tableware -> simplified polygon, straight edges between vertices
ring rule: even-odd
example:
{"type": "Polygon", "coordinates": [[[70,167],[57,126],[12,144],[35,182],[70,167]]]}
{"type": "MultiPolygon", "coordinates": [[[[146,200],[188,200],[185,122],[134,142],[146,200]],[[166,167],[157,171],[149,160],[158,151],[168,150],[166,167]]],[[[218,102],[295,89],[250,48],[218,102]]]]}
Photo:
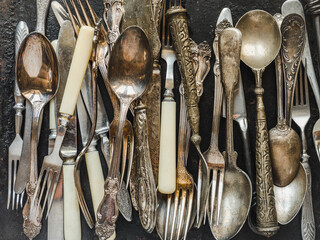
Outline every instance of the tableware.
{"type": "Polygon", "coordinates": [[[42,211],[33,204],[40,202],[35,190],[38,185],[37,152],[38,132],[40,115],[43,108],[53,97],[55,95],[58,85],[58,68],[57,57],[51,44],[45,36],[37,32],[32,32],[23,41],[20,46],[17,58],[17,73],[18,85],[22,95],[29,101],[32,106],[32,123],[30,149],[30,159],[29,180],[26,187],[26,191],[28,195],[28,199],[23,211],[24,221],[24,233],[31,239],[40,233],[41,223],[38,218],[42,211]]]}
{"type": "Polygon", "coordinates": [[[96,234],[101,238],[108,238],[115,234],[115,225],[118,215],[118,209],[116,201],[116,196],[119,190],[120,184],[120,175],[119,170],[123,128],[124,128],[126,115],[131,102],[143,94],[147,87],[151,76],[152,59],[149,42],[144,32],[138,27],[129,27],[120,35],[113,47],[110,58],[109,67],[108,69],[110,86],[120,101],[120,109],[118,129],[112,156],[111,167],[108,172],[108,176],[105,182],[105,195],[98,208],[96,227],[96,234]]]}
{"type": "Polygon", "coordinates": [[[135,117],[134,122],[135,136],[136,150],[135,148],[137,165],[136,172],[136,178],[135,187],[138,191],[138,206],[140,222],[142,226],[147,232],[151,233],[155,227],[156,221],[157,195],[157,191],[154,177],[152,167],[150,155],[151,155],[148,142],[147,123],[148,119],[147,118],[146,107],[141,100],[137,107],[135,107],[135,117]]]}
{"type": "Polygon", "coordinates": [[[254,10],[247,13],[241,17],[236,26],[242,33],[242,39],[241,60],[251,68],[255,76],[256,84],[255,93],[257,97],[257,110],[256,133],[256,167],[257,215],[257,231],[261,234],[269,237],[273,235],[278,231],[277,218],[276,214],[273,188],[272,171],[270,157],[268,136],[266,119],[263,100],[262,75],[265,68],[272,62],[279,52],[281,45],[281,34],[276,22],[270,14],[261,10],[254,10]]]}
{"type": "MultiPolygon", "coordinates": [[[[23,141],[20,134],[23,117],[22,111],[25,109],[24,104],[24,97],[22,96],[18,86],[17,80],[15,77],[14,86],[14,91],[15,103],[14,108],[16,112],[15,115],[15,137],[13,141],[10,145],[8,151],[8,190],[7,205],[7,209],[9,209],[11,201],[11,209],[19,209],[19,203],[22,208],[24,192],[20,194],[15,192],[14,187],[16,179],[18,164],[20,161],[23,143],[23,141]]],[[[26,36],[27,36],[29,32],[28,27],[26,23],[21,20],[16,27],[15,38],[15,58],[17,58],[18,51],[21,43],[26,36]]]]}
{"type": "MultiPolygon", "coordinates": [[[[174,64],[176,61],[176,55],[170,40],[169,30],[168,28],[166,32],[165,6],[164,9],[162,32],[162,42],[161,57],[166,63],[166,76],[164,98],[161,104],[161,114],[160,137],[160,150],[159,161],[158,184],[158,192],[165,194],[172,194],[176,189],[176,103],[174,99],[174,64]]],[[[166,4],[166,1],[163,3],[166,4]]]]}
{"type": "MultiPolygon", "coordinates": [[[[233,94],[234,88],[238,81],[240,69],[240,57],[242,37],[240,30],[233,28],[228,28],[223,30],[218,41],[220,67],[221,71],[221,81],[222,81],[227,102],[226,149],[224,156],[226,160],[226,166],[224,180],[224,184],[221,211],[219,222],[212,224],[211,229],[213,234],[216,239],[230,239],[236,235],[240,230],[245,222],[250,209],[252,194],[252,188],[250,180],[246,173],[237,167],[236,161],[237,157],[237,153],[234,151],[233,128],[233,94]]],[[[215,213],[220,210],[216,208],[215,213]]]]}
{"type": "Polygon", "coordinates": [[[305,128],[310,118],[310,109],[307,76],[307,61],[304,74],[304,80],[302,74],[302,68],[300,65],[300,75],[299,82],[296,86],[295,91],[295,99],[292,111],[292,117],[293,121],[297,123],[301,130],[302,146],[302,164],[306,172],[307,180],[306,187],[307,185],[306,192],[304,202],[302,206],[302,213],[301,228],[302,238],[305,240],[310,240],[315,239],[316,232],[315,229],[315,224],[313,208],[311,187],[312,185],[312,181],[311,172],[309,164],[309,159],[310,157],[307,152],[307,141],[305,132],[305,128]]]}
{"type": "MultiPolygon", "coordinates": [[[[14,188],[15,192],[19,194],[24,191],[29,177],[30,167],[31,166],[30,162],[30,158],[31,154],[30,152],[31,142],[30,144],[31,139],[32,117],[32,109],[30,103],[26,100],[25,123],[22,149],[17,176],[14,188]]],[[[45,35],[45,23],[49,6],[50,0],[36,0],[36,9],[37,18],[36,27],[35,31],[45,35]]],[[[42,122],[42,112],[39,121],[39,128],[38,139],[39,139],[42,122]]]]}
{"type": "Polygon", "coordinates": [[[300,164],[299,164],[301,149],[301,142],[299,136],[291,127],[291,114],[293,95],[293,88],[294,88],[297,75],[297,71],[300,64],[302,52],[304,47],[304,41],[305,33],[304,20],[298,14],[289,14],[283,20],[281,26],[282,38],[281,59],[283,66],[283,70],[285,86],[285,119],[281,119],[278,122],[276,127],[270,131],[270,145],[272,161],[273,174],[274,184],[280,187],[284,187],[291,183],[298,171],[300,164]]]}
{"type": "Polygon", "coordinates": [[[206,202],[208,193],[209,181],[208,167],[200,148],[201,138],[199,134],[199,123],[200,117],[198,105],[198,99],[195,81],[195,77],[190,51],[190,42],[188,29],[186,15],[186,9],[182,7],[181,2],[178,6],[175,0],[175,4],[167,10],[167,15],[170,31],[173,41],[173,45],[175,49],[179,68],[185,92],[186,101],[188,117],[189,122],[192,132],[191,140],[195,147],[200,158],[201,164],[201,179],[198,183],[197,200],[197,218],[196,223],[202,222],[203,217],[204,215],[206,202]]]}

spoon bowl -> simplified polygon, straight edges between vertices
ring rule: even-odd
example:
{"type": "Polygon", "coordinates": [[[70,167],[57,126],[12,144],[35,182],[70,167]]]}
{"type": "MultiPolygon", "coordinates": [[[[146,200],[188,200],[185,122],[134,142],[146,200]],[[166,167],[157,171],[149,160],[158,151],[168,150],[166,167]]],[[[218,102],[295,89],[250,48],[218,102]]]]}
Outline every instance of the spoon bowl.
{"type": "Polygon", "coordinates": [[[16,70],[17,68],[17,76],[19,88],[23,96],[31,102],[31,104],[41,101],[44,105],[55,95],[58,85],[58,66],[55,52],[49,40],[43,35],[37,32],[33,32],[26,37],[22,43],[18,53],[16,70]]]}
{"type": "Polygon", "coordinates": [[[304,168],[300,162],[299,166],[299,170],[297,175],[292,182],[288,185],[284,187],[280,187],[274,186],[274,190],[276,206],[277,218],[279,223],[283,225],[287,224],[292,221],[292,219],[296,216],[300,209],[304,201],[306,190],[307,189],[306,174],[304,168]]]}
{"type": "Polygon", "coordinates": [[[280,49],[281,43],[281,34],[279,29],[276,23],[271,15],[262,10],[254,10],[249,12],[240,18],[236,26],[242,33],[242,39],[241,60],[247,65],[254,69],[260,69],[265,67],[269,65],[274,59],[277,55],[280,49]]]}

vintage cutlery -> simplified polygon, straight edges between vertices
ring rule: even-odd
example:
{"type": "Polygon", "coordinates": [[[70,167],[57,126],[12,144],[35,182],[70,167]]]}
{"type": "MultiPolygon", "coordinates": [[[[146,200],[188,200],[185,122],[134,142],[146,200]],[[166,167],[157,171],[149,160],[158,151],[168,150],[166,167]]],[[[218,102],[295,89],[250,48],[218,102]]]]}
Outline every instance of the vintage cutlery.
{"type": "MultiPolygon", "coordinates": [[[[245,98],[242,79],[241,74],[239,74],[239,82],[236,86],[234,92],[234,106],[233,119],[238,122],[242,135],[244,155],[245,160],[246,172],[253,182],[253,169],[251,157],[250,146],[248,127],[247,113],[246,108],[245,98]]],[[[224,8],[221,12],[217,22],[221,22],[223,19],[227,19],[231,24],[233,26],[232,16],[229,8],[224,8]]],[[[223,98],[222,113],[222,117],[226,118],[226,105],[225,98],[223,98]]]]}
{"type": "MultiPolygon", "coordinates": [[[[61,172],[57,187],[56,193],[55,193],[50,213],[48,217],[47,232],[47,240],[59,240],[64,238],[63,224],[64,226],[63,217],[63,177],[61,172]]],[[[49,125],[50,133],[48,139],[48,155],[52,152],[56,136],[56,126],[57,118],[56,116],[55,101],[56,96],[50,101],[49,106],[49,125]]],[[[53,40],[51,43],[57,54],[57,44],[58,40],[53,40]]],[[[61,86],[61,79],[58,85],[61,86]]],[[[57,91],[58,93],[59,87],[57,91]]]]}
{"type": "Polygon", "coordinates": [[[218,142],[219,132],[221,113],[221,107],[223,92],[223,87],[221,81],[220,68],[219,51],[218,40],[222,31],[227,28],[232,26],[229,21],[225,19],[217,24],[215,31],[215,36],[213,44],[213,48],[216,60],[214,66],[215,83],[214,94],[214,103],[212,125],[212,129],[210,145],[208,150],[204,152],[204,156],[207,162],[209,171],[213,170],[212,171],[212,179],[210,183],[210,189],[208,197],[208,204],[207,208],[208,214],[208,220],[211,228],[213,224],[217,225],[219,224],[221,204],[223,191],[225,168],[225,160],[218,147],[218,142]],[[215,211],[216,215],[212,216],[215,211]],[[216,211],[213,209],[216,208],[216,211]]]}
{"type": "Polygon", "coordinates": [[[194,219],[192,216],[192,209],[194,190],[194,183],[192,175],[186,170],[185,164],[188,154],[187,142],[189,138],[190,134],[187,118],[186,106],[184,96],[184,91],[182,83],[179,88],[180,94],[180,114],[178,140],[178,155],[176,189],[174,193],[167,195],[167,201],[160,200],[158,209],[157,210],[157,231],[160,238],[164,240],[171,239],[186,239],[187,233],[191,227],[194,219]]]}
{"type": "Polygon", "coordinates": [[[301,16],[294,14],[290,14],[284,18],[281,25],[282,39],[281,57],[283,68],[285,87],[285,119],[278,123],[276,127],[270,131],[270,143],[272,162],[274,183],[276,186],[283,187],[292,182],[298,171],[300,164],[301,142],[299,136],[291,127],[291,113],[293,97],[293,92],[297,75],[297,71],[300,64],[303,48],[304,50],[305,24],[301,16]]]}
{"type": "MultiPolygon", "coordinates": [[[[220,34],[218,45],[221,74],[221,78],[226,96],[227,107],[226,146],[226,152],[223,153],[226,160],[226,166],[224,180],[223,197],[221,207],[221,213],[219,221],[214,224],[211,224],[211,229],[213,234],[216,239],[230,239],[236,235],[240,230],[245,222],[250,209],[252,194],[252,188],[250,180],[246,173],[237,167],[236,161],[237,157],[237,153],[234,151],[233,128],[233,94],[234,88],[238,81],[240,69],[240,58],[242,35],[238,29],[234,28],[227,28],[220,34]]],[[[220,211],[216,207],[215,211],[220,211]]]]}
{"type": "MultiPolygon", "coordinates": [[[[31,154],[30,152],[31,142],[30,144],[31,139],[32,117],[32,111],[31,104],[26,100],[25,123],[23,141],[23,145],[18,169],[17,176],[14,188],[15,192],[19,194],[24,191],[29,178],[30,166],[30,158],[31,154]]],[[[45,35],[45,23],[49,6],[50,0],[36,0],[37,12],[37,20],[36,27],[35,31],[45,35]]],[[[39,121],[39,128],[38,138],[39,138],[42,122],[42,112],[39,121]]]]}
{"type": "MultiPolygon", "coordinates": [[[[304,197],[306,188],[306,179],[304,170],[302,165],[301,165],[298,173],[291,183],[284,187],[278,187],[274,184],[274,192],[276,204],[277,219],[280,224],[286,224],[292,220],[295,216],[299,210],[303,202],[304,197]]],[[[279,121],[279,126],[284,123],[285,119],[283,117],[283,74],[281,62],[281,56],[280,51],[275,60],[276,75],[277,95],[278,123],[279,121]]],[[[274,17],[280,27],[284,17],[280,14],[275,14],[274,17]]],[[[269,130],[273,131],[274,129],[269,130]]]]}
{"type": "Polygon", "coordinates": [[[307,187],[306,194],[304,202],[302,206],[302,213],[301,228],[302,238],[305,240],[314,240],[316,232],[315,229],[315,223],[313,209],[311,188],[312,184],[311,172],[310,167],[308,162],[310,157],[307,153],[307,141],[305,133],[305,128],[310,118],[310,109],[308,87],[307,74],[308,65],[306,61],[304,76],[303,80],[302,73],[302,67],[300,67],[300,78],[298,83],[295,89],[295,100],[292,111],[292,117],[293,121],[297,123],[301,130],[302,146],[303,149],[302,154],[302,164],[306,172],[307,180],[307,187]]]}
{"type": "Polygon", "coordinates": [[[135,187],[137,189],[138,199],[137,203],[138,203],[139,216],[142,227],[148,232],[151,233],[155,227],[156,221],[157,195],[157,191],[151,163],[150,152],[148,140],[147,123],[148,119],[147,118],[146,106],[140,100],[139,103],[135,108],[134,128],[135,130],[135,139],[136,163],[137,167],[135,187]]]}
{"type": "Polygon", "coordinates": [[[190,51],[190,43],[186,15],[186,9],[182,7],[181,0],[179,5],[175,4],[167,10],[168,22],[171,35],[173,40],[173,44],[176,52],[177,60],[185,92],[187,109],[189,123],[192,131],[191,141],[195,146],[201,162],[202,174],[201,181],[198,181],[197,202],[197,224],[202,221],[204,215],[207,197],[208,193],[209,181],[208,167],[200,148],[201,138],[199,134],[199,120],[200,118],[198,104],[198,99],[195,81],[194,71],[190,51]]]}
{"type": "MultiPolygon", "coordinates": [[[[316,102],[319,110],[320,110],[320,94],[319,87],[313,64],[312,65],[312,60],[307,31],[306,28],[306,36],[304,49],[301,61],[307,71],[307,73],[311,87],[313,91],[316,102]],[[308,63],[306,66],[306,61],[308,63]]],[[[286,15],[292,13],[296,13],[300,15],[305,21],[304,10],[302,4],[297,0],[288,0],[283,3],[282,8],[282,14],[286,15]]],[[[313,128],[313,137],[314,143],[319,160],[320,158],[320,150],[319,146],[320,132],[320,120],[318,119],[313,128]]],[[[319,20],[320,18],[313,14],[315,27],[320,23],[319,20]]],[[[312,5],[320,7],[319,1],[313,1],[313,4],[310,3],[310,8],[312,7],[312,5]]],[[[318,46],[320,46],[320,35],[318,34],[316,35],[318,42],[318,46]]],[[[306,7],[308,12],[309,12],[308,8],[309,4],[307,4],[306,7]]],[[[316,29],[317,33],[318,31],[317,27],[316,29]]]]}
{"type": "Polygon", "coordinates": [[[28,195],[28,199],[23,211],[24,221],[24,231],[25,235],[32,239],[40,232],[41,224],[38,217],[42,210],[34,205],[39,203],[38,202],[37,194],[35,194],[36,187],[38,186],[37,165],[37,148],[38,136],[39,120],[41,113],[43,107],[52,99],[56,92],[58,85],[58,65],[56,55],[51,44],[45,36],[37,32],[33,32],[27,36],[21,44],[17,58],[17,73],[18,85],[22,95],[31,103],[33,115],[31,132],[30,153],[30,165],[29,180],[26,187],[26,191],[28,195]]]}
{"type": "MultiPolygon", "coordinates": [[[[159,164],[158,181],[158,192],[165,194],[171,194],[175,192],[176,186],[176,104],[174,99],[174,95],[173,91],[174,87],[174,64],[176,60],[176,56],[175,52],[170,42],[169,28],[166,32],[165,6],[164,8],[163,16],[162,37],[162,44],[161,57],[166,63],[166,76],[164,98],[161,104],[160,146],[159,164]]],[[[163,2],[166,4],[166,1],[163,2]]],[[[170,7],[170,1],[169,4],[170,7]]]]}
{"type": "Polygon", "coordinates": [[[147,88],[152,72],[152,59],[150,47],[147,37],[139,27],[129,27],[120,35],[114,46],[110,56],[109,69],[108,73],[110,85],[120,102],[119,124],[113,152],[111,164],[105,184],[105,194],[103,199],[98,208],[96,227],[96,233],[99,238],[108,238],[115,234],[115,225],[118,215],[118,209],[116,201],[116,196],[119,190],[120,184],[120,173],[119,171],[123,129],[125,124],[126,115],[131,102],[139,97],[147,88]]]}
{"type": "MultiPolygon", "coordinates": [[[[18,86],[17,80],[15,77],[14,86],[14,91],[15,103],[14,108],[16,112],[15,117],[15,133],[16,135],[13,141],[9,147],[8,156],[8,188],[7,209],[9,209],[11,200],[12,201],[11,206],[12,210],[14,209],[18,209],[19,205],[22,207],[24,192],[20,194],[15,192],[14,187],[17,173],[18,165],[20,160],[23,143],[23,141],[20,134],[23,117],[22,111],[25,109],[24,104],[24,97],[22,96],[18,86]]],[[[15,51],[16,59],[17,61],[17,56],[20,45],[24,38],[28,35],[29,31],[26,22],[20,21],[16,27],[15,38],[15,51]]]]}
{"type": "Polygon", "coordinates": [[[279,52],[281,45],[281,34],[276,22],[270,14],[261,10],[254,10],[247,13],[241,17],[236,26],[242,33],[242,39],[241,60],[251,68],[255,76],[256,82],[255,92],[257,97],[257,111],[256,134],[256,167],[257,215],[257,231],[264,236],[272,236],[278,231],[279,227],[277,223],[277,218],[276,214],[273,188],[272,171],[270,157],[268,136],[266,119],[263,100],[262,75],[265,68],[272,62],[279,52]]]}

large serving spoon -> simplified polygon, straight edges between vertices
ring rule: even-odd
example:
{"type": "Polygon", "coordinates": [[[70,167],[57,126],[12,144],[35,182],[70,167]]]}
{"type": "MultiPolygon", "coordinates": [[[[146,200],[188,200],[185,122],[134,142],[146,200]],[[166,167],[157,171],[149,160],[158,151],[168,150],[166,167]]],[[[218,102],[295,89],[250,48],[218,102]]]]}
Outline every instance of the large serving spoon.
{"type": "Polygon", "coordinates": [[[247,13],[241,17],[236,26],[242,33],[242,41],[241,60],[251,68],[255,76],[256,84],[255,93],[257,97],[257,110],[256,133],[256,181],[257,203],[257,231],[263,235],[269,237],[275,234],[279,228],[276,214],[274,197],[272,171],[270,158],[268,133],[263,98],[264,89],[262,87],[262,74],[264,70],[276,57],[281,47],[281,34],[277,23],[269,13],[261,10],[254,10],[247,13]]]}
{"type": "Polygon", "coordinates": [[[115,225],[118,215],[118,208],[116,198],[120,185],[120,170],[119,172],[123,130],[128,109],[132,101],[140,97],[147,88],[152,74],[152,66],[153,62],[149,42],[145,34],[141,28],[134,26],[128,28],[120,35],[115,44],[111,53],[108,72],[110,85],[120,102],[120,106],[119,123],[112,157],[111,166],[105,182],[105,193],[97,211],[96,233],[100,239],[106,239],[115,235],[115,225]]]}
{"type": "Polygon", "coordinates": [[[298,71],[300,65],[302,53],[304,48],[305,36],[305,24],[303,18],[296,14],[290,14],[284,18],[281,25],[282,39],[281,57],[283,68],[285,87],[285,119],[281,118],[276,127],[270,131],[270,144],[272,161],[274,184],[280,187],[284,187],[293,181],[299,170],[300,165],[301,143],[299,136],[291,127],[291,117],[293,97],[294,89],[298,71]]]}
{"type": "MultiPolygon", "coordinates": [[[[32,106],[33,117],[32,120],[31,140],[30,144],[31,154],[30,158],[29,179],[26,187],[26,191],[28,195],[28,202],[32,201],[36,187],[38,177],[37,154],[37,145],[38,137],[39,119],[43,108],[54,96],[56,92],[58,84],[58,61],[54,50],[48,39],[42,34],[37,32],[33,32],[27,36],[20,46],[17,59],[17,76],[19,88],[23,96],[29,101],[32,106]]],[[[30,238],[32,238],[38,234],[41,228],[41,224],[37,217],[39,209],[32,204],[27,204],[23,211],[23,215],[27,218],[24,223],[24,233],[30,238]],[[32,229],[36,229],[35,233],[32,229]]]]}
{"type": "MultiPolygon", "coordinates": [[[[252,188],[250,180],[246,173],[237,167],[236,161],[237,159],[237,153],[234,149],[233,128],[233,93],[236,83],[237,85],[240,66],[240,55],[242,36],[241,32],[237,29],[233,28],[228,28],[222,31],[219,40],[219,54],[221,73],[221,80],[223,84],[226,96],[227,104],[227,125],[226,130],[227,134],[226,141],[226,152],[223,153],[226,160],[226,167],[224,179],[224,184],[220,217],[219,222],[211,225],[211,229],[214,236],[217,240],[229,239],[236,235],[240,230],[245,222],[250,208],[252,195],[252,188]]],[[[218,211],[216,208],[214,211],[218,211]]]]}

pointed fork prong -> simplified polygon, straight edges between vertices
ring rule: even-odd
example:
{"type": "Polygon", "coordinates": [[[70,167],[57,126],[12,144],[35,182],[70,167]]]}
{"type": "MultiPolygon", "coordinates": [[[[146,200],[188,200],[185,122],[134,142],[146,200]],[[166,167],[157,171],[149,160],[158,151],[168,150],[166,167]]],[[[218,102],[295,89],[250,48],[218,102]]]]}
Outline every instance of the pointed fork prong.
{"type": "Polygon", "coordinates": [[[129,137],[129,146],[128,163],[127,177],[126,182],[126,187],[128,190],[129,183],[131,172],[133,162],[134,150],[134,141],[133,132],[129,137]]]}
{"type": "Polygon", "coordinates": [[[89,26],[93,27],[94,25],[92,21],[87,14],[85,9],[81,1],[82,0],[77,0],[78,3],[81,9],[81,10],[86,22],[86,25],[89,26]]]}
{"type": "Polygon", "coordinates": [[[124,176],[126,164],[127,151],[128,145],[128,140],[127,136],[124,135],[123,138],[122,156],[121,175],[120,184],[120,185],[122,184],[124,176]]]}
{"type": "Polygon", "coordinates": [[[50,192],[49,196],[48,200],[49,199],[47,208],[46,219],[48,218],[52,205],[54,197],[56,191],[60,176],[59,175],[61,174],[57,173],[55,174],[55,178],[53,179],[54,183],[50,192]]]}
{"type": "Polygon", "coordinates": [[[7,204],[7,209],[9,209],[10,205],[11,198],[12,192],[13,183],[12,182],[12,163],[10,159],[9,158],[8,165],[8,189],[7,204]]]}
{"type": "Polygon", "coordinates": [[[31,205],[35,205],[35,200],[39,194],[40,189],[40,185],[44,174],[44,171],[47,169],[41,168],[40,174],[39,174],[37,182],[36,187],[34,194],[35,197],[32,198],[31,205]]]}
{"type": "Polygon", "coordinates": [[[20,201],[20,206],[22,209],[23,205],[23,200],[25,191],[24,190],[21,194],[20,201]]]}
{"type": "MultiPolygon", "coordinates": [[[[218,177],[218,169],[214,168],[213,171],[212,181],[211,186],[211,194],[210,198],[209,211],[210,213],[208,217],[209,217],[209,224],[212,225],[213,223],[213,216],[215,203],[216,193],[218,177]]],[[[209,195],[208,196],[209,198],[209,195]]]]}
{"type": "Polygon", "coordinates": [[[181,204],[180,209],[180,214],[177,219],[178,219],[178,228],[177,235],[176,239],[180,240],[180,234],[184,220],[185,206],[186,204],[187,192],[186,190],[182,190],[181,193],[180,200],[181,204]]]}
{"type": "Polygon", "coordinates": [[[167,240],[168,233],[169,221],[170,212],[171,206],[172,196],[170,193],[167,197],[167,205],[166,214],[165,227],[164,236],[164,240],[167,240]]]}
{"type": "Polygon", "coordinates": [[[180,190],[176,190],[174,196],[174,206],[173,215],[171,229],[171,233],[170,240],[173,240],[174,232],[176,221],[177,212],[178,208],[179,200],[179,194],[180,190]]]}
{"type": "Polygon", "coordinates": [[[193,199],[193,192],[194,194],[193,189],[190,193],[189,191],[188,198],[187,213],[186,222],[184,228],[185,228],[184,231],[183,240],[186,240],[186,238],[189,228],[191,216],[192,211],[193,199]]]}
{"type": "MultiPolygon", "coordinates": [[[[15,200],[16,197],[17,203],[19,202],[19,194],[16,194],[14,190],[11,192],[13,193],[12,204],[12,211],[14,208],[18,209],[18,204],[15,204],[16,203],[15,200]]],[[[18,161],[16,160],[14,160],[13,176],[13,184],[14,184],[16,180],[17,168],[18,161]]]]}
{"type": "Polygon", "coordinates": [[[221,210],[222,200],[223,190],[224,182],[223,184],[224,179],[224,175],[225,169],[223,168],[224,169],[220,169],[219,176],[218,188],[217,201],[216,218],[215,225],[218,226],[219,224],[221,210]]]}
{"type": "Polygon", "coordinates": [[[76,5],[74,1],[75,0],[68,0],[72,3],[71,4],[73,7],[76,14],[77,19],[80,25],[80,27],[84,26],[86,25],[82,18],[76,5]]]}
{"type": "MultiPolygon", "coordinates": [[[[43,183],[41,192],[43,192],[44,189],[47,184],[47,189],[43,203],[43,206],[41,211],[41,215],[40,215],[42,219],[43,214],[47,201],[48,197],[52,184],[53,177],[54,173],[52,170],[47,171],[49,172],[48,174],[47,181],[44,181],[43,183]]],[[[42,194],[41,195],[39,198],[39,203],[38,201],[39,208],[41,204],[42,194]]]]}
{"type": "Polygon", "coordinates": [[[85,1],[87,5],[92,18],[94,24],[98,24],[97,23],[99,19],[99,18],[96,13],[93,9],[89,1],[87,0],[85,0],[85,1]]]}
{"type": "Polygon", "coordinates": [[[304,80],[305,88],[304,86],[305,92],[305,105],[309,105],[309,97],[308,84],[307,69],[307,59],[305,62],[304,80]]]}

